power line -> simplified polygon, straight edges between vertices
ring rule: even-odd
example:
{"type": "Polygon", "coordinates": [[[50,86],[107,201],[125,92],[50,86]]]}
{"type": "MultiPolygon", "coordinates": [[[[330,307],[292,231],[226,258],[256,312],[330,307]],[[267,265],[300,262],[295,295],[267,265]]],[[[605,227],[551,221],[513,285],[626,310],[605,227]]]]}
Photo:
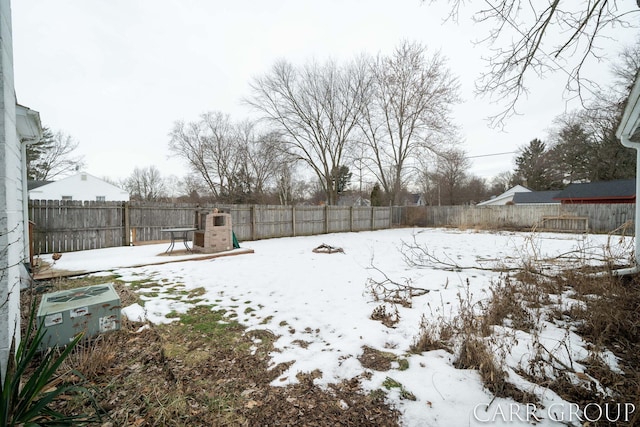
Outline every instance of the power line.
{"type": "Polygon", "coordinates": [[[499,153],[487,154],[471,156],[467,156],[467,158],[471,159],[472,158],[478,158],[487,157],[505,155],[518,153],[515,151],[512,152],[505,152],[499,153]]]}

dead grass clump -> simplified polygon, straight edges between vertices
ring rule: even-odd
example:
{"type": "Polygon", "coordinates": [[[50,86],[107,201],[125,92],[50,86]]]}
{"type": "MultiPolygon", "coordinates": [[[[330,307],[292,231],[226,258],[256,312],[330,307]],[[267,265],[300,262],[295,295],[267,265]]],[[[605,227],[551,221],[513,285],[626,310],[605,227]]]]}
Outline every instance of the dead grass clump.
{"type": "Polygon", "coordinates": [[[393,361],[396,361],[397,357],[393,353],[380,351],[364,345],[363,352],[358,358],[364,368],[380,371],[387,371],[391,369],[393,361]]]}
{"type": "Polygon", "coordinates": [[[581,360],[580,363],[586,368],[585,372],[592,378],[597,378],[601,385],[612,392],[612,394],[617,396],[624,395],[626,390],[631,390],[639,385],[634,382],[638,379],[618,371],[613,371],[609,365],[603,361],[601,357],[594,353],[593,353],[585,360],[581,360]]]}
{"type": "Polygon", "coordinates": [[[420,332],[414,339],[414,341],[410,348],[410,351],[417,354],[428,351],[443,349],[449,351],[450,347],[449,342],[452,338],[454,333],[452,326],[443,322],[429,322],[423,314],[420,326],[420,332]]]}
{"type": "Polygon", "coordinates": [[[594,278],[585,277],[575,280],[573,288],[575,292],[574,298],[584,301],[584,305],[575,305],[572,310],[572,316],[580,321],[577,332],[588,339],[597,347],[605,346],[616,352],[623,352],[636,348],[636,344],[640,342],[640,284],[637,279],[629,280],[614,277],[594,278]]]}
{"type": "Polygon", "coordinates": [[[400,318],[397,306],[393,305],[387,309],[387,304],[382,304],[374,308],[370,317],[373,320],[379,321],[385,326],[390,328],[394,326],[399,322],[400,318]]]}
{"type": "Polygon", "coordinates": [[[532,315],[525,305],[524,299],[520,287],[513,284],[510,278],[507,276],[501,280],[492,284],[489,290],[490,296],[483,317],[483,321],[481,329],[484,336],[491,335],[491,325],[503,325],[524,331],[529,331],[535,328],[535,322],[532,315]]]}
{"type": "MultiPolygon", "coordinates": [[[[544,259],[538,246],[532,238],[527,253],[523,253],[523,265],[517,269],[502,269],[511,272],[490,285],[486,298],[474,298],[468,281],[464,290],[458,294],[459,311],[445,323],[442,318],[428,321],[424,316],[411,351],[418,352],[438,349],[457,348],[455,368],[477,369],[486,388],[499,397],[510,397],[519,402],[539,404],[535,395],[519,389],[507,381],[510,370],[531,382],[554,391],[564,399],[584,407],[588,403],[600,404],[622,402],[640,407],[640,295],[640,277],[630,280],[604,274],[594,275],[590,263],[597,260],[610,270],[616,266],[611,260],[619,258],[606,247],[603,256],[594,255],[585,250],[566,254],[554,259],[544,259]],[[510,341],[518,343],[513,328],[527,333],[531,351],[522,367],[509,367],[504,364],[510,341]],[[565,334],[552,349],[540,336],[546,322],[555,323],[565,334]],[[587,360],[573,361],[573,333],[579,334],[586,342],[591,355],[587,360]],[[572,268],[561,271],[561,267],[570,264],[572,268]]],[[[418,267],[431,264],[454,271],[465,268],[452,261],[439,259],[418,244],[403,246],[409,266],[418,267]]],[[[635,419],[629,425],[640,422],[640,410],[635,419]]]]}
{"type": "Polygon", "coordinates": [[[454,362],[454,366],[458,369],[477,369],[485,387],[497,397],[511,398],[520,403],[533,403],[538,404],[539,400],[534,394],[520,390],[515,386],[507,381],[507,373],[497,362],[493,353],[483,341],[474,338],[470,338],[463,341],[458,352],[458,356],[454,362]]]}
{"type": "Polygon", "coordinates": [[[462,342],[456,359],[453,366],[459,369],[476,369],[481,371],[481,377],[495,381],[505,376],[505,372],[498,368],[494,362],[494,357],[483,342],[476,339],[470,338],[462,342]]]}
{"type": "Polygon", "coordinates": [[[123,330],[99,335],[93,339],[86,339],[79,342],[64,363],[67,368],[82,372],[87,379],[93,380],[99,377],[110,369],[117,358],[117,353],[121,351],[118,344],[120,338],[115,335],[120,334],[128,334],[129,325],[126,325],[123,330]]]}

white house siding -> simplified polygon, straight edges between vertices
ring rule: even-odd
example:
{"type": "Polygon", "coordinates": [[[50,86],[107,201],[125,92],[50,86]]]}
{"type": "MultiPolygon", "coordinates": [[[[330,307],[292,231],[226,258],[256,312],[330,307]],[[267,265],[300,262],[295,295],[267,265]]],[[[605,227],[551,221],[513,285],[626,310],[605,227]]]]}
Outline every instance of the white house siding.
{"type": "Polygon", "coordinates": [[[104,197],[104,201],[129,201],[129,194],[125,191],[109,183],[87,173],[82,172],[75,175],[41,186],[29,191],[29,198],[33,200],[61,200],[65,197],[71,197],[71,200],[86,201],[96,201],[98,197],[104,197]]]}
{"type": "Polygon", "coordinates": [[[21,275],[24,271],[23,263],[25,259],[24,242],[24,219],[21,165],[22,161],[21,148],[16,129],[16,101],[14,89],[10,0],[0,0],[0,166],[0,367],[3,378],[5,373],[12,339],[14,335],[19,342],[20,305],[19,300],[21,275]]]}
{"type": "Polygon", "coordinates": [[[525,187],[520,185],[516,185],[503,193],[489,200],[478,203],[477,206],[494,206],[505,205],[513,201],[515,193],[520,192],[531,192],[531,190],[525,187]]]}

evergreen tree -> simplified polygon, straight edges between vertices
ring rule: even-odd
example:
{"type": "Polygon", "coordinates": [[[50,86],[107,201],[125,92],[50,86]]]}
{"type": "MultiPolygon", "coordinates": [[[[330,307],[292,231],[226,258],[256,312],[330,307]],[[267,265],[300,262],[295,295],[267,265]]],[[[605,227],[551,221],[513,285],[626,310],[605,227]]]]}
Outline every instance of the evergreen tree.
{"type": "Polygon", "coordinates": [[[78,147],[79,143],[69,135],[59,131],[54,133],[48,127],[44,127],[42,139],[36,143],[27,145],[26,149],[27,161],[27,177],[31,180],[50,180],[58,176],[63,175],[83,167],[84,162],[81,156],[72,156],[73,151],[78,147]]]}
{"type": "Polygon", "coordinates": [[[27,178],[30,180],[43,180],[47,177],[41,159],[47,151],[53,147],[54,136],[51,130],[47,127],[43,127],[43,131],[42,138],[36,143],[26,145],[27,178]]]}
{"type": "Polygon", "coordinates": [[[565,124],[558,132],[556,136],[556,142],[548,154],[549,160],[549,174],[553,176],[553,179],[562,184],[566,184],[576,182],[584,182],[589,180],[590,172],[590,167],[593,160],[593,146],[592,139],[585,129],[582,123],[576,122],[571,122],[565,124]]]}
{"type": "Polygon", "coordinates": [[[524,185],[534,191],[553,190],[561,187],[561,183],[553,179],[551,175],[549,157],[546,144],[540,140],[536,138],[527,145],[520,149],[520,153],[516,158],[516,169],[514,172],[514,184],[519,184],[524,185]]]}
{"type": "Polygon", "coordinates": [[[383,197],[381,188],[379,184],[380,183],[376,183],[373,188],[370,197],[371,205],[374,206],[382,206],[383,204],[383,197]]]}
{"type": "Polygon", "coordinates": [[[334,182],[334,185],[338,194],[343,193],[347,188],[350,183],[352,175],[347,166],[343,165],[333,169],[332,174],[332,178],[334,182]]]}

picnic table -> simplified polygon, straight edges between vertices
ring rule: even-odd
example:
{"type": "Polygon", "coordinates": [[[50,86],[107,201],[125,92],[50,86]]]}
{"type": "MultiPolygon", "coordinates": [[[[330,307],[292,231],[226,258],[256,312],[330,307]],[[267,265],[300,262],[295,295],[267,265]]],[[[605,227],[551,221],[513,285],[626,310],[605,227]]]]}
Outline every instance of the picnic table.
{"type": "Polygon", "coordinates": [[[192,232],[198,229],[191,227],[180,227],[178,228],[172,228],[162,229],[161,232],[166,233],[170,233],[171,240],[170,244],[165,253],[169,253],[173,251],[175,244],[176,240],[181,239],[187,251],[192,252],[192,250],[188,244],[188,236],[189,232],[192,232]]]}

